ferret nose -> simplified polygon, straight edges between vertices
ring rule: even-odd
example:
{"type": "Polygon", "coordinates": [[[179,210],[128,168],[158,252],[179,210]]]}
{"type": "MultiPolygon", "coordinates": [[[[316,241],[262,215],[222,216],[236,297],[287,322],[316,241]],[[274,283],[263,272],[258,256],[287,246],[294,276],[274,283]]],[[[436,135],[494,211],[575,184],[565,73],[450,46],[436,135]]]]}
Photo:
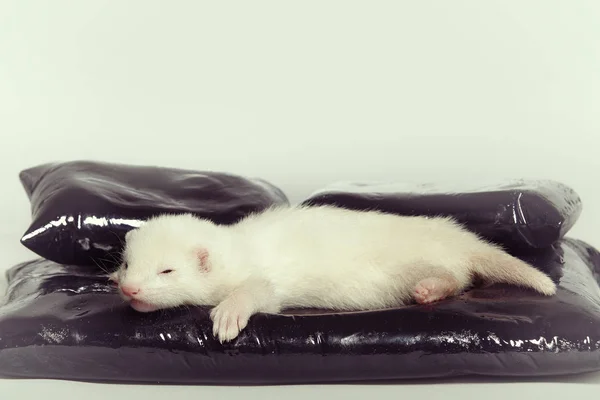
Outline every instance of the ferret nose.
{"type": "Polygon", "coordinates": [[[125,296],[132,297],[136,295],[140,292],[140,289],[129,286],[121,286],[121,290],[125,296]]]}

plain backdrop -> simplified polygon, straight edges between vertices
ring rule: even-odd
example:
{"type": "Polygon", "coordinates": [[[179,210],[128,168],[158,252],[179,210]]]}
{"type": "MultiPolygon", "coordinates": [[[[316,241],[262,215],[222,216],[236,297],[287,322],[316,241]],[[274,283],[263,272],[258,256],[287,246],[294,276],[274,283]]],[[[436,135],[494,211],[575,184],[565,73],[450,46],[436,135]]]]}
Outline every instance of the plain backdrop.
{"type": "MultiPolygon", "coordinates": [[[[29,206],[17,177],[19,170],[42,162],[83,159],[225,171],[265,178],[283,188],[294,203],[327,184],[337,180],[433,182],[493,182],[508,178],[548,178],[566,182],[581,194],[585,209],[571,235],[599,246],[600,196],[598,185],[600,130],[600,1],[590,0],[316,1],[284,1],[26,0],[0,0],[0,181],[2,185],[0,239],[3,269],[32,256],[18,242],[29,221],[29,206]]],[[[256,389],[242,393],[227,389],[189,388],[171,392],[210,396],[282,395],[299,397],[325,393],[331,398],[366,393],[420,396],[449,393],[470,393],[466,386],[396,386],[336,389],[256,389]]],[[[0,391],[15,390],[27,395],[88,392],[89,386],[52,382],[0,381],[0,391]]],[[[146,399],[165,391],[105,385],[120,394],[145,393],[146,399]]],[[[525,386],[504,386],[505,394],[533,389],[528,382],[525,386]]]]}

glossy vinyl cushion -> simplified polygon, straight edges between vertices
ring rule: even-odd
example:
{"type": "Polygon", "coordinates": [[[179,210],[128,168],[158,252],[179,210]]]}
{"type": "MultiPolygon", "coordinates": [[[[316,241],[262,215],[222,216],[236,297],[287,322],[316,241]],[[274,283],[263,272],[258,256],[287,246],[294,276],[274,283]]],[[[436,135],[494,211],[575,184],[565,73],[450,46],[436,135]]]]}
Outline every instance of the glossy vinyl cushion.
{"type": "Polygon", "coordinates": [[[415,185],[399,183],[380,184],[340,183],[331,185],[312,194],[304,203],[311,205],[328,204],[359,210],[375,209],[396,214],[406,215],[451,216],[482,237],[512,249],[545,248],[565,236],[577,221],[582,211],[582,204],[578,195],[574,190],[559,182],[544,180],[521,180],[490,185],[457,185],[429,184],[415,185]]]}
{"type": "Polygon", "coordinates": [[[544,297],[530,291],[505,285],[475,288],[457,297],[430,305],[413,305],[381,311],[342,313],[307,311],[273,315],[259,314],[251,318],[249,325],[235,341],[221,345],[213,336],[207,308],[201,307],[171,309],[148,314],[137,313],[124,303],[102,276],[90,268],[65,266],[41,259],[14,267],[8,271],[9,287],[6,304],[0,308],[0,374],[13,377],[50,378],[97,381],[201,384],[267,384],[354,381],[453,376],[469,374],[534,376],[600,370],[600,253],[581,241],[566,239],[552,247],[524,257],[559,283],[557,296],[544,297]]]}
{"type": "Polygon", "coordinates": [[[272,206],[289,204],[284,192],[262,179],[252,179],[224,173],[193,171],[158,167],[122,165],[88,161],[43,164],[20,172],[20,180],[31,202],[32,222],[21,240],[22,244],[40,256],[63,264],[88,265],[110,262],[119,257],[125,233],[153,215],[165,213],[192,213],[220,224],[231,224],[251,213],[261,211],[272,206]]]}

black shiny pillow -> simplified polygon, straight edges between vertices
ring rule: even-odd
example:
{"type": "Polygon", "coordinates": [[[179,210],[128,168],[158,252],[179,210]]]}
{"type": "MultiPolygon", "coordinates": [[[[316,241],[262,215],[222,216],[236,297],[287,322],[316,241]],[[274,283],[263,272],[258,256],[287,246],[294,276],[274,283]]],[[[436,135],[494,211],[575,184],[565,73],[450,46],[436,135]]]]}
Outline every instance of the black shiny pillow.
{"type": "Polygon", "coordinates": [[[251,213],[261,211],[271,206],[288,204],[288,200],[282,191],[264,180],[246,178],[225,173],[193,171],[160,167],[134,166],[87,161],[74,161],[63,163],[50,163],[26,169],[20,173],[20,179],[30,200],[33,220],[21,240],[26,247],[44,258],[65,264],[88,265],[114,260],[120,252],[125,233],[155,214],[189,212],[222,224],[231,224],[251,213]]]}
{"type": "Polygon", "coordinates": [[[90,268],[66,266],[43,260],[21,264],[8,270],[9,288],[6,303],[0,309],[0,375],[13,377],[69,379],[95,381],[204,384],[260,384],[330,382],[454,376],[461,375],[536,376],[600,370],[600,253],[581,241],[566,239],[551,248],[523,257],[560,283],[557,296],[544,297],[523,289],[502,285],[473,289],[457,297],[429,305],[415,305],[380,311],[341,313],[307,311],[273,315],[259,314],[251,318],[249,325],[234,342],[222,345],[213,337],[207,308],[197,307],[171,309],[148,314],[137,313],[124,303],[102,276],[90,268]]]}
{"type": "Polygon", "coordinates": [[[565,236],[577,221],[582,211],[582,204],[578,195],[574,190],[559,182],[544,180],[533,181],[521,180],[494,185],[465,187],[444,187],[444,185],[376,184],[341,183],[332,185],[314,193],[302,204],[311,205],[332,205],[359,210],[377,210],[404,215],[451,216],[482,237],[512,249],[545,248],[565,236]]]}

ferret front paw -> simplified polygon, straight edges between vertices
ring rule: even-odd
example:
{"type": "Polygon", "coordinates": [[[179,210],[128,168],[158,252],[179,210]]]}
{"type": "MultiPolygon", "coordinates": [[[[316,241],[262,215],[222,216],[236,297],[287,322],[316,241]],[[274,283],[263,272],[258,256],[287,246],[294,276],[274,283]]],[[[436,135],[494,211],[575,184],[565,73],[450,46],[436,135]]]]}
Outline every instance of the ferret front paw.
{"type": "Polygon", "coordinates": [[[210,316],[213,323],[213,334],[221,343],[234,340],[247,325],[252,314],[251,307],[244,303],[236,300],[235,298],[227,298],[211,310],[210,316]]]}

